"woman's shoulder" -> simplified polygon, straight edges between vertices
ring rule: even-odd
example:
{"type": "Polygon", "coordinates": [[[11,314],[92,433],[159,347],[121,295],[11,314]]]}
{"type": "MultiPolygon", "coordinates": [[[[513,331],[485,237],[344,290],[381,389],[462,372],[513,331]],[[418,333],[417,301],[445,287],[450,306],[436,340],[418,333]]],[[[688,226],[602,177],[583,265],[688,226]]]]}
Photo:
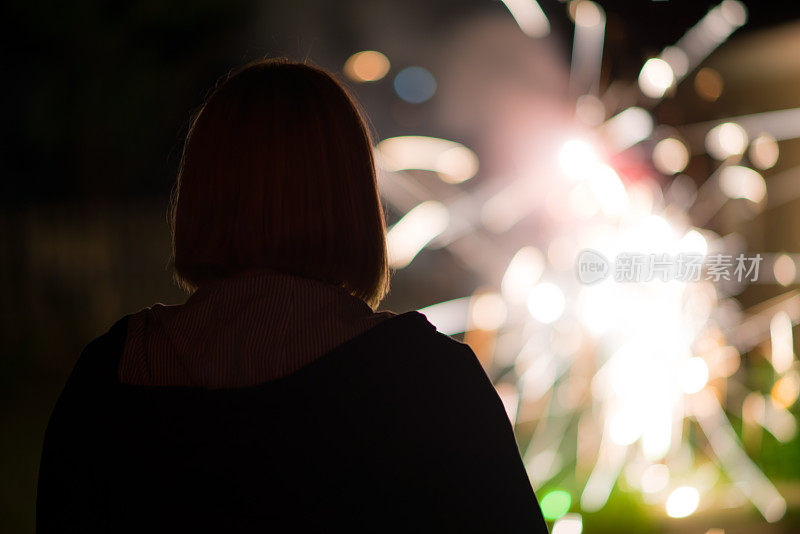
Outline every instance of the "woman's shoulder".
{"type": "MultiPolygon", "coordinates": [[[[368,366],[390,367],[393,372],[402,375],[413,375],[417,382],[423,377],[456,380],[460,377],[470,377],[471,381],[486,380],[486,376],[472,349],[466,344],[438,331],[423,314],[413,311],[398,315],[384,322],[356,339],[352,340],[354,352],[362,353],[363,358],[358,358],[362,363],[369,362],[368,366]]],[[[342,348],[350,353],[346,344],[342,348]]]]}
{"type": "Polygon", "coordinates": [[[67,386],[84,385],[91,383],[96,383],[100,380],[114,382],[116,375],[116,370],[118,362],[123,350],[127,334],[130,315],[126,315],[115,322],[107,331],[88,343],[81,353],[68,379],[67,386]]]}
{"type": "Polygon", "coordinates": [[[466,354],[473,354],[469,346],[454,339],[438,331],[434,325],[429,322],[425,315],[416,311],[412,311],[397,315],[383,322],[364,335],[364,340],[369,344],[379,344],[386,349],[403,351],[410,355],[420,355],[435,351],[443,357],[461,357],[466,354]]]}

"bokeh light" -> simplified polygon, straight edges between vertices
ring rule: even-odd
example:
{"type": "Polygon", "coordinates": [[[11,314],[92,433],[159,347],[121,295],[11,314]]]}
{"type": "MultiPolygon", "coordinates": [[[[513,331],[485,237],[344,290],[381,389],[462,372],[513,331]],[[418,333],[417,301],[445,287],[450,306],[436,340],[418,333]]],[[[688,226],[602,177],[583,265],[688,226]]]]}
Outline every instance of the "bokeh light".
{"type": "Polygon", "coordinates": [[[545,518],[549,520],[554,520],[563,516],[569,511],[571,504],[571,496],[567,491],[561,490],[553,490],[544,495],[540,501],[541,510],[545,518]]]}
{"type": "Polygon", "coordinates": [[[749,149],[749,159],[756,168],[763,170],[769,169],[777,163],[779,156],[779,147],[777,142],[774,137],[766,133],[762,133],[753,140],[749,149]]]}
{"type": "Polygon", "coordinates": [[[359,82],[373,82],[384,78],[390,69],[390,63],[387,57],[382,53],[375,51],[363,51],[354,54],[347,60],[344,66],[344,73],[352,80],[359,82]]]}
{"type": "Polygon", "coordinates": [[[549,324],[554,322],[561,316],[564,311],[566,303],[565,296],[558,286],[549,282],[544,282],[537,285],[530,291],[528,299],[528,309],[532,317],[543,324],[549,324]]]}
{"type": "Polygon", "coordinates": [[[740,155],[744,152],[748,142],[748,137],[746,132],[742,126],[733,122],[726,122],[711,129],[706,136],[705,145],[707,151],[709,155],[718,160],[724,160],[732,156],[740,155]]]}
{"type": "Polygon", "coordinates": [[[793,259],[788,254],[780,254],[775,260],[773,267],[773,273],[777,282],[783,286],[787,286],[795,282],[797,272],[797,268],[793,259]]]}
{"type": "Polygon", "coordinates": [[[402,69],[396,76],[393,83],[395,91],[400,98],[405,101],[413,104],[417,104],[425,102],[431,99],[437,90],[437,83],[431,72],[424,68],[419,66],[412,66],[402,69]]]}
{"type": "Polygon", "coordinates": [[[640,73],[638,81],[642,93],[651,98],[661,98],[666,92],[675,83],[675,75],[669,63],[659,58],[651,58],[644,65],[640,73]]]}
{"type": "Polygon", "coordinates": [[[667,138],[658,142],[654,148],[653,153],[653,162],[656,168],[664,174],[669,175],[676,174],[684,170],[689,160],[689,153],[687,148],[684,143],[674,138],[667,138]]]}
{"type": "Polygon", "coordinates": [[[695,90],[702,99],[711,102],[716,101],[721,95],[723,90],[724,84],[723,80],[719,72],[709,67],[706,67],[699,70],[695,76],[694,81],[695,90]]]}
{"type": "Polygon", "coordinates": [[[735,199],[739,198],[748,200],[755,203],[760,202],[766,195],[766,185],[762,176],[757,172],[746,167],[732,165],[722,169],[719,179],[722,192],[729,197],[735,199]]]}
{"type": "Polygon", "coordinates": [[[674,490],[669,496],[666,503],[666,512],[670,517],[679,518],[688,516],[695,512],[698,506],[700,497],[699,492],[695,488],[688,486],[683,486],[674,490]]]}

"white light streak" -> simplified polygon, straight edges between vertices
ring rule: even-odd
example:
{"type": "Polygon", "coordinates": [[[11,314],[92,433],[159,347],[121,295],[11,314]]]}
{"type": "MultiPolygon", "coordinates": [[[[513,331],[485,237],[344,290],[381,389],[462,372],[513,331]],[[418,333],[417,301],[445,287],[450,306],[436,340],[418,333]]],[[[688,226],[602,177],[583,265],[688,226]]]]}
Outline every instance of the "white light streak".
{"type": "Polygon", "coordinates": [[[403,268],[410,264],[416,255],[433,239],[444,231],[449,223],[449,214],[447,208],[441,203],[434,201],[426,201],[411,210],[390,229],[387,235],[387,246],[390,266],[399,269],[403,268]]]}
{"type": "Polygon", "coordinates": [[[568,177],[578,180],[585,179],[600,163],[599,157],[595,149],[586,141],[579,139],[567,140],[558,153],[558,160],[561,168],[568,177]]]}
{"type": "Polygon", "coordinates": [[[560,518],[555,522],[551,531],[551,534],[581,534],[583,528],[582,519],[579,514],[566,514],[560,518]]]}
{"type": "Polygon", "coordinates": [[[518,303],[526,302],[531,291],[542,275],[545,266],[544,257],[539,250],[531,246],[522,247],[514,256],[507,267],[501,283],[501,291],[505,298],[511,302],[518,303]]]}
{"type": "Polygon", "coordinates": [[[777,373],[781,374],[789,370],[794,362],[792,320],[786,311],[778,311],[772,318],[770,322],[771,358],[771,362],[777,373]]]}
{"type": "Polygon", "coordinates": [[[606,110],[602,101],[595,95],[585,94],[578,97],[576,101],[576,109],[575,114],[578,119],[588,126],[594,127],[602,124],[606,117],[606,110]]]}
{"type": "Polygon", "coordinates": [[[681,380],[681,385],[684,392],[689,394],[698,392],[704,388],[708,381],[709,375],[709,370],[707,365],[703,359],[698,357],[694,357],[687,360],[683,366],[681,380]]]}
{"type": "Polygon", "coordinates": [[[428,321],[436,327],[438,331],[447,335],[454,335],[466,331],[468,321],[471,297],[464,297],[435,304],[418,310],[421,314],[425,315],[428,321]]]}
{"type": "Polygon", "coordinates": [[[724,168],[720,171],[719,178],[720,188],[725,195],[733,199],[746,199],[752,202],[757,203],[761,202],[767,194],[766,185],[762,176],[757,172],[746,167],[732,165],[724,168]]]}
{"type": "Polygon", "coordinates": [[[694,148],[701,149],[702,141],[711,129],[723,123],[729,122],[737,124],[742,127],[749,138],[756,138],[766,133],[777,141],[793,139],[800,137],[800,108],[792,108],[779,110],[732,117],[724,120],[710,121],[688,125],[682,129],[694,148]]]}
{"type": "Polygon", "coordinates": [[[516,423],[518,405],[519,397],[519,393],[514,385],[506,382],[496,386],[496,390],[502,402],[507,415],[512,425],[516,423]]]}
{"type": "Polygon", "coordinates": [[[537,285],[530,291],[528,299],[528,309],[532,317],[541,323],[546,324],[550,324],[556,321],[564,312],[566,301],[563,293],[559,287],[554,284],[548,282],[544,282],[537,285]]]}
{"type": "Polygon", "coordinates": [[[614,116],[604,123],[602,131],[612,149],[617,152],[621,152],[650,136],[653,130],[653,119],[649,112],[639,107],[631,107],[614,116]]]}
{"type": "Polygon", "coordinates": [[[543,37],[549,34],[550,30],[550,25],[548,20],[538,3],[534,0],[502,0],[522,31],[530,37],[537,38],[543,37]]]}
{"type": "Polygon", "coordinates": [[[687,517],[695,512],[699,503],[700,495],[696,488],[688,486],[683,486],[674,490],[669,496],[666,503],[666,511],[669,516],[675,518],[687,517]]]}
{"type": "Polygon", "coordinates": [[[662,52],[659,57],[669,65],[674,75],[677,79],[680,79],[687,74],[689,67],[689,59],[685,52],[679,48],[672,46],[667,46],[662,52]]]}
{"type": "Polygon", "coordinates": [[[570,86],[573,93],[577,96],[587,94],[596,94],[598,90],[602,59],[606,18],[603,10],[599,5],[589,0],[581,0],[577,5],[575,15],[575,27],[570,77],[570,86]]]}
{"type": "Polygon", "coordinates": [[[587,182],[591,191],[597,200],[603,212],[609,216],[619,216],[623,214],[628,206],[628,196],[625,187],[614,169],[606,165],[599,165],[589,174],[587,182]]]}
{"type": "Polygon", "coordinates": [[[480,215],[481,221],[488,230],[498,234],[506,232],[512,228],[536,207],[536,197],[531,196],[529,184],[526,180],[515,180],[488,199],[481,208],[480,215]]]}
{"type": "Polygon", "coordinates": [[[587,512],[595,512],[604,507],[615,483],[624,464],[627,447],[616,445],[609,438],[605,431],[600,443],[599,456],[586,484],[580,500],[581,509],[587,512]]]}
{"type": "Polygon", "coordinates": [[[501,327],[505,322],[508,314],[506,305],[502,297],[495,293],[485,293],[474,296],[471,307],[471,323],[475,328],[483,330],[495,330],[501,327]]]}
{"type": "Polygon", "coordinates": [[[705,141],[705,147],[709,155],[718,160],[724,160],[732,156],[741,155],[747,146],[748,138],[746,131],[742,126],[734,122],[726,122],[711,129],[706,136],[705,141]]]}
{"type": "Polygon", "coordinates": [[[693,400],[695,416],[701,428],[706,435],[710,445],[721,464],[723,469],[736,485],[753,503],[767,521],[774,522],[783,517],[786,511],[786,502],[774,486],[755,465],[744,451],[721,405],[713,394],[706,390],[698,393],[693,400]]]}
{"type": "Polygon", "coordinates": [[[662,59],[656,58],[650,58],[644,65],[640,72],[638,80],[638,84],[642,93],[651,98],[657,99],[662,97],[666,92],[675,82],[675,76],[670,64],[662,59]]]}
{"type": "MultiPolygon", "coordinates": [[[[698,65],[733,33],[747,21],[747,12],[745,7],[741,2],[734,0],[726,0],[713,8],[675,44],[674,48],[683,52],[687,60],[683,74],[679,74],[679,78],[693,70],[698,65]]],[[[662,58],[667,58],[666,50],[662,54],[662,58]]],[[[678,55],[672,52],[673,57],[678,55]]]]}
{"type": "Polygon", "coordinates": [[[385,170],[391,172],[414,169],[437,172],[442,179],[449,183],[458,183],[472,178],[477,172],[479,163],[476,155],[471,150],[456,142],[437,138],[421,136],[402,136],[383,140],[376,146],[376,155],[378,163],[385,170]]]}

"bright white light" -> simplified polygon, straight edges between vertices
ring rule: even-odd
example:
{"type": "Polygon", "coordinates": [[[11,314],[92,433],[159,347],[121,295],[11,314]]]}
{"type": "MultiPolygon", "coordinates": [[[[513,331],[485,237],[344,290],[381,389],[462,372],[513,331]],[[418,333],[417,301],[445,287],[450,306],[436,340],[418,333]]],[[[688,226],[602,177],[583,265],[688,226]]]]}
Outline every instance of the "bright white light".
{"type": "Polygon", "coordinates": [[[611,417],[609,424],[609,435],[611,439],[615,444],[623,446],[629,445],[635,442],[641,435],[641,431],[635,419],[624,413],[620,413],[611,417]]]}
{"type": "Polygon", "coordinates": [[[706,136],[705,141],[705,146],[709,155],[718,160],[724,160],[732,156],[741,155],[747,146],[748,141],[748,137],[746,132],[742,126],[733,122],[726,122],[711,129],[706,136]]]}
{"type": "Polygon", "coordinates": [[[528,246],[520,249],[513,257],[506,270],[501,283],[501,291],[505,298],[512,302],[520,303],[526,301],[530,292],[539,280],[544,270],[544,258],[541,252],[534,247],[528,246]]]}
{"type": "Polygon", "coordinates": [[[699,254],[705,256],[708,250],[708,243],[701,233],[694,229],[687,232],[681,240],[679,244],[679,251],[688,254],[699,254]]]}
{"type": "Polygon", "coordinates": [[[656,493],[666,488],[670,478],[669,468],[666,465],[658,463],[659,464],[653,464],[647,467],[642,474],[641,483],[642,490],[646,493],[656,493]]]}
{"type": "Polygon", "coordinates": [[[476,296],[472,302],[471,317],[472,323],[475,328],[483,330],[495,330],[502,326],[506,319],[507,315],[507,309],[504,300],[499,295],[492,293],[487,293],[476,296]]]}
{"type": "Polygon", "coordinates": [[[765,182],[762,176],[757,172],[749,168],[740,166],[727,166],[719,172],[720,188],[725,195],[733,199],[740,198],[745,199],[758,204],[765,196],[767,191],[765,182]]]}
{"type": "Polygon", "coordinates": [[[649,112],[639,107],[630,107],[611,118],[603,125],[602,130],[610,145],[616,152],[620,152],[636,144],[650,136],[653,130],[653,119],[649,112]]]}
{"type": "Polygon", "coordinates": [[[652,461],[658,461],[663,459],[668,453],[671,447],[673,420],[673,413],[672,415],[673,404],[670,398],[669,392],[664,391],[659,398],[652,403],[654,411],[651,418],[643,417],[643,425],[641,440],[643,454],[646,459],[652,461]]]}
{"type": "Polygon", "coordinates": [[[577,183],[572,189],[569,194],[568,205],[570,211],[580,218],[589,218],[596,214],[601,209],[593,193],[586,183],[577,183]]]}
{"type": "Polygon", "coordinates": [[[689,153],[687,148],[680,140],[673,138],[667,138],[658,142],[654,148],[652,157],[655,167],[662,173],[667,175],[676,174],[684,170],[689,160],[689,153]]]}
{"type": "Polygon", "coordinates": [[[418,310],[418,312],[424,315],[430,323],[436,327],[439,332],[448,335],[454,335],[466,331],[471,299],[470,297],[464,297],[435,304],[418,310]]]}
{"type": "Polygon", "coordinates": [[[534,0],[502,0],[521,29],[525,34],[531,37],[537,38],[546,36],[550,31],[550,25],[548,20],[538,3],[534,0]]]}
{"type": "Polygon", "coordinates": [[[777,163],[779,156],[779,147],[775,138],[769,134],[763,133],[752,141],[749,151],[749,158],[753,165],[758,168],[763,170],[771,168],[777,163]]]}
{"type": "Polygon", "coordinates": [[[577,26],[588,27],[594,27],[604,22],[605,17],[598,5],[591,1],[587,0],[583,0],[578,2],[575,13],[575,23],[577,26]]]}
{"type": "Polygon", "coordinates": [[[570,64],[570,91],[576,95],[597,95],[602,64],[602,57],[604,45],[606,20],[605,13],[599,5],[589,0],[582,0],[570,3],[570,12],[574,12],[574,18],[575,24],[572,51],[572,58],[570,64]]]}
{"type": "Polygon", "coordinates": [[[474,176],[478,169],[478,158],[471,150],[456,142],[432,137],[420,136],[402,136],[382,140],[376,147],[376,154],[379,165],[384,169],[390,172],[413,169],[427,170],[439,173],[440,177],[449,183],[455,183],[462,182],[474,176]]]}
{"type": "Polygon", "coordinates": [[[514,423],[515,425],[519,400],[519,393],[515,386],[507,382],[496,385],[496,391],[502,402],[508,417],[513,426],[514,423]]]}
{"type": "Polygon", "coordinates": [[[564,294],[559,287],[554,284],[547,282],[536,285],[531,291],[528,300],[528,309],[532,317],[541,323],[548,324],[552,323],[558,319],[563,314],[566,302],[564,294]]]}
{"type": "Polygon", "coordinates": [[[662,59],[656,58],[650,58],[644,65],[637,80],[642,93],[651,98],[661,98],[665,93],[675,82],[675,76],[670,64],[662,59]]]}
{"type": "Polygon", "coordinates": [[[463,146],[455,146],[444,151],[436,158],[435,167],[436,171],[442,180],[448,183],[460,183],[474,176],[477,172],[479,165],[478,159],[475,153],[471,150],[463,146]]]}
{"type": "Polygon", "coordinates": [[[742,2],[735,0],[724,0],[719,7],[721,10],[722,17],[730,24],[735,27],[741,27],[747,20],[747,10],[742,2]]]}
{"type": "Polygon", "coordinates": [[[599,203],[602,210],[606,215],[613,216],[617,216],[624,213],[628,205],[628,197],[624,186],[614,169],[606,165],[599,165],[588,175],[588,184],[590,189],[599,203]]]}
{"type": "Polygon", "coordinates": [[[700,498],[698,490],[689,486],[684,486],[676,489],[669,495],[666,504],[666,511],[669,516],[675,518],[687,517],[696,511],[700,498]]]}
{"type": "Polygon", "coordinates": [[[597,153],[591,145],[583,140],[574,139],[566,142],[559,151],[558,158],[561,168],[566,175],[574,179],[585,179],[590,172],[599,164],[599,158],[597,153]]]}
{"type": "Polygon", "coordinates": [[[684,362],[681,374],[681,386],[684,392],[689,394],[698,392],[704,388],[708,381],[709,375],[709,370],[705,361],[701,358],[697,357],[693,357],[684,362]]]}
{"type": "Polygon", "coordinates": [[[789,256],[785,254],[782,254],[777,257],[773,266],[773,272],[777,282],[783,286],[787,286],[794,282],[796,275],[796,265],[793,259],[789,256]]]}
{"type": "Polygon", "coordinates": [[[743,4],[735,0],[726,0],[721,4],[713,8],[675,44],[675,48],[684,52],[688,60],[685,71],[680,76],[692,70],[698,65],[722,43],[739,27],[745,22],[747,17],[746,10],[743,4]]]}
{"type": "Polygon", "coordinates": [[[778,311],[772,318],[770,324],[771,354],[771,362],[777,373],[784,373],[790,369],[794,361],[792,323],[791,319],[787,312],[783,311],[778,311]]]}
{"type": "Polygon", "coordinates": [[[426,201],[411,210],[390,229],[387,235],[387,246],[390,266],[399,269],[406,267],[422,249],[434,238],[443,232],[449,224],[449,214],[447,208],[441,203],[434,201],[426,201]]]}
{"type": "Polygon", "coordinates": [[[772,402],[766,402],[765,407],[764,420],[762,424],[779,442],[786,443],[792,440],[797,435],[797,422],[791,412],[780,406],[772,402]]]}
{"type": "Polygon", "coordinates": [[[555,522],[551,531],[551,534],[582,534],[582,517],[578,514],[566,514],[560,518],[555,522]]]}
{"type": "Polygon", "coordinates": [[[689,59],[686,53],[680,48],[673,46],[669,46],[664,49],[660,55],[660,58],[669,64],[676,78],[681,78],[688,72],[689,64],[689,59]]]}

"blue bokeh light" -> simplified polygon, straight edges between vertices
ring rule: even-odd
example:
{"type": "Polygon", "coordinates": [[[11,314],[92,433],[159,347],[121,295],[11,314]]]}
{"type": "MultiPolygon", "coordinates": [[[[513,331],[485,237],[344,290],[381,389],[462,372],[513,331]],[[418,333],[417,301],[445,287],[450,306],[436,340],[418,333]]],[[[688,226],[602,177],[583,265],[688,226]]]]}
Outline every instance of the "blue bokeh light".
{"type": "Polygon", "coordinates": [[[394,80],[394,88],[399,97],[405,101],[411,103],[421,103],[430,99],[436,91],[437,85],[435,78],[427,69],[419,66],[411,66],[400,71],[396,76],[394,80]]]}

